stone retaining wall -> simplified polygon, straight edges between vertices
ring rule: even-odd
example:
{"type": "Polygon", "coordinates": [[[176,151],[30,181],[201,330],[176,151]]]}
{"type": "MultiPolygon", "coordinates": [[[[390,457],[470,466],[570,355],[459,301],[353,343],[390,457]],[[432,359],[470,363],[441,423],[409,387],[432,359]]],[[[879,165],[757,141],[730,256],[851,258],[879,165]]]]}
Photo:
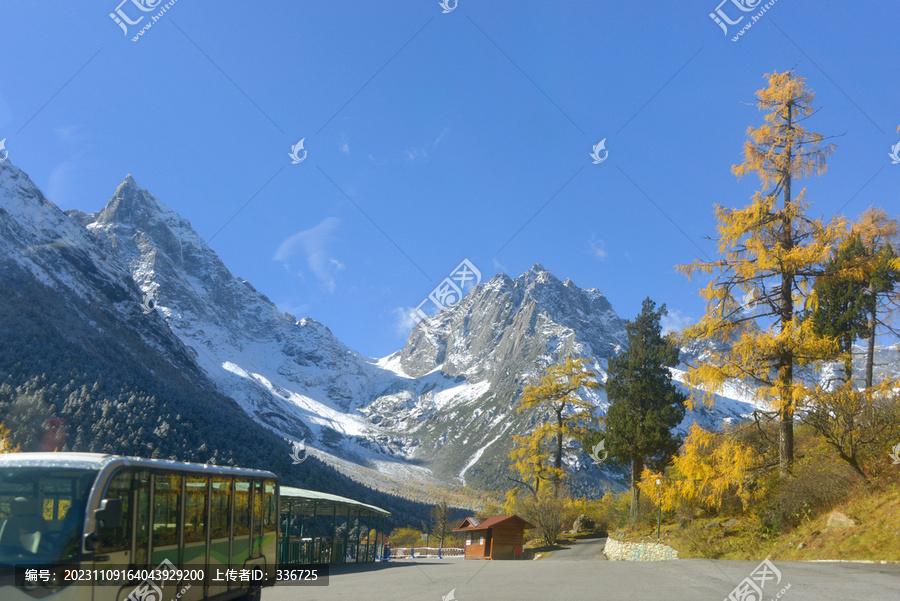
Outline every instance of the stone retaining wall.
{"type": "Polygon", "coordinates": [[[608,538],[605,546],[603,552],[609,560],[634,561],[651,561],[670,560],[678,558],[677,551],[669,546],[659,543],[633,543],[620,541],[612,538],[608,538]]]}

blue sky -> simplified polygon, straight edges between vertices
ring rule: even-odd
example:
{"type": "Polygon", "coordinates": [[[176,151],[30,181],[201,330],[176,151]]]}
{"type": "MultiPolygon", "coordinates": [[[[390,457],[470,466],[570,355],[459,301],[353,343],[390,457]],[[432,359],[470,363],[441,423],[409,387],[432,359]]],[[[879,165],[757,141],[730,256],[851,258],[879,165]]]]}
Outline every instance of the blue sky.
{"type": "Polygon", "coordinates": [[[402,318],[465,258],[487,279],[502,270],[516,277],[538,261],[560,278],[603,291],[621,316],[632,318],[646,295],[669,306],[675,323],[702,315],[698,286],[676,272],[675,265],[714,254],[713,204],[744,205],[757,187],[755,179],[736,180],[729,167],[739,161],[746,128],[763,120],[752,102],[766,72],[794,68],[809,81],[821,111],[807,123],[812,130],[840,136],[826,176],[805,181],[814,215],[856,215],[874,203],[897,215],[900,165],[892,165],[887,153],[900,139],[900,64],[895,51],[900,14],[892,3],[853,4],[779,0],[734,43],[730,36],[751,19],[729,0],[720,9],[733,20],[746,15],[726,36],[710,17],[718,1],[652,2],[459,2],[446,14],[437,1],[216,3],[178,0],[134,43],[130,38],[158,12],[141,12],[131,0],[73,2],[5,2],[0,23],[4,54],[0,93],[0,132],[10,156],[62,209],[100,210],[126,173],[190,221],[235,275],[245,278],[286,311],[320,320],[354,350],[380,357],[402,347],[409,329],[402,318]],[[117,7],[132,20],[147,15],[126,34],[110,17],[117,7]],[[603,138],[609,155],[594,165],[588,153],[603,138]],[[302,137],[307,156],[295,165],[287,154],[302,137]]]}

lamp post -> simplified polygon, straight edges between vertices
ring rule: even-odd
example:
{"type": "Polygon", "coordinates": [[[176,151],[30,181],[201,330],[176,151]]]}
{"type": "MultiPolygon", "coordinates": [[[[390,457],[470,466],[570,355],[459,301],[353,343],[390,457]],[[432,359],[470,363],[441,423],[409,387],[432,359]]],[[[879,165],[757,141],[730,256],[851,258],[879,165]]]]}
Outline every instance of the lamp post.
{"type": "Polygon", "coordinates": [[[658,517],[657,536],[657,540],[659,540],[660,536],[661,512],[661,484],[662,482],[660,478],[656,478],[656,482],[658,494],[658,517]]]}

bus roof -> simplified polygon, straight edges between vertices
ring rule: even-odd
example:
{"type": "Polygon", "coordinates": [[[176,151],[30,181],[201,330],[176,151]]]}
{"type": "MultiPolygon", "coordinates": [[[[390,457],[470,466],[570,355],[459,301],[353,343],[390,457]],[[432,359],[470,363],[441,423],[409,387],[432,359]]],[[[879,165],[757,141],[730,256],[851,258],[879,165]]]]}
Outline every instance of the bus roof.
{"type": "Polygon", "coordinates": [[[109,467],[127,466],[169,470],[203,472],[211,474],[230,474],[278,479],[272,472],[246,468],[238,468],[209,464],[188,463],[176,461],[96,453],[58,452],[35,452],[33,453],[12,453],[0,454],[0,467],[48,467],[90,469],[102,470],[109,467]]]}

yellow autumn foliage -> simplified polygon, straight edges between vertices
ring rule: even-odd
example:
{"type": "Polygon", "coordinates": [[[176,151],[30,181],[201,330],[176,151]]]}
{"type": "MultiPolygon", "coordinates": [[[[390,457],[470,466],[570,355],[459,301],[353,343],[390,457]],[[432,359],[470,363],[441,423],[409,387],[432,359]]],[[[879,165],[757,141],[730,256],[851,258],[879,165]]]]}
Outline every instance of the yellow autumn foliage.
{"type": "Polygon", "coordinates": [[[11,453],[20,452],[20,446],[18,445],[13,446],[10,437],[11,431],[4,423],[0,423],[0,453],[11,453]]]}
{"type": "Polygon", "coordinates": [[[761,495],[753,483],[763,460],[756,451],[727,432],[710,432],[694,423],[680,453],[676,456],[666,476],[648,469],[644,470],[639,487],[648,498],[656,499],[659,494],[663,510],[674,510],[678,505],[703,506],[709,509],[719,509],[726,497],[737,497],[745,510],[761,495]],[[656,479],[662,479],[662,485],[656,486],[656,479]]]}
{"type": "Polygon", "coordinates": [[[748,128],[744,149],[744,161],[732,169],[737,176],[756,174],[762,186],[742,209],[716,205],[719,259],[678,266],[688,277],[709,276],[710,282],[701,292],[707,307],[700,321],[681,332],[684,340],[702,339],[714,343],[699,364],[690,366],[686,380],[696,394],[688,402],[693,409],[701,402],[710,406],[729,380],[749,380],[758,385],[753,392],[777,410],[781,424],[780,445],[782,475],[789,473],[793,459],[793,418],[795,407],[813,392],[797,372],[836,353],[837,340],[817,335],[809,321],[799,318],[817,302],[812,289],[815,278],[838,244],[849,234],[847,224],[841,216],[827,222],[809,217],[805,189],[795,193],[792,188],[794,178],[824,174],[833,145],[825,143],[825,136],[807,130],[802,123],[814,113],[814,95],[806,86],[804,79],[790,72],[768,74],[768,87],[757,92],[758,108],[766,112],[763,126],[748,128]]]}
{"type": "Polygon", "coordinates": [[[600,388],[596,373],[589,369],[591,360],[587,358],[568,358],[563,364],[550,366],[537,385],[525,387],[517,411],[544,410],[549,412],[550,420],[538,425],[526,436],[513,436],[515,446],[509,454],[514,472],[518,474],[518,482],[537,494],[545,481],[553,484],[554,491],[558,490],[565,477],[562,461],[566,441],[582,438],[595,421],[592,414],[593,404],[579,396],[579,390],[600,388]]]}

